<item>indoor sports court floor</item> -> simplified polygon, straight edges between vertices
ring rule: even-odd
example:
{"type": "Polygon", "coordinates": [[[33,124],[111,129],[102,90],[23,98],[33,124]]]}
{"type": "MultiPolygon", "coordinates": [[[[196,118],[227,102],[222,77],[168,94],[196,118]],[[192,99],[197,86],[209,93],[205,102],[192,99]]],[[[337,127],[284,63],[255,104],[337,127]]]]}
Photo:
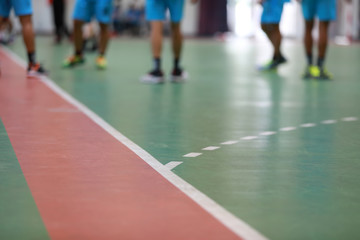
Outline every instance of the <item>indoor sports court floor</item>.
{"type": "MultiPolygon", "coordinates": [[[[50,71],[49,79],[25,79],[24,60],[25,52],[20,38],[8,49],[0,48],[1,71],[0,92],[0,239],[223,239],[359,239],[360,189],[360,67],[360,46],[355,44],[347,47],[330,45],[327,65],[334,75],[334,81],[305,81],[300,78],[305,66],[302,43],[286,40],[282,48],[289,61],[276,72],[258,73],[255,66],[267,60],[271,53],[269,43],[238,39],[222,42],[210,40],[186,40],[183,64],[190,74],[191,80],[185,84],[143,85],[137,79],[151,67],[149,43],[145,40],[116,39],[111,42],[108,54],[108,70],[97,71],[94,64],[95,54],[88,54],[86,65],[71,69],[61,69],[62,60],[73,51],[70,43],[55,47],[50,38],[37,37],[38,58],[50,71]]],[[[166,42],[163,63],[168,74],[171,66],[170,45],[166,42]]]]}

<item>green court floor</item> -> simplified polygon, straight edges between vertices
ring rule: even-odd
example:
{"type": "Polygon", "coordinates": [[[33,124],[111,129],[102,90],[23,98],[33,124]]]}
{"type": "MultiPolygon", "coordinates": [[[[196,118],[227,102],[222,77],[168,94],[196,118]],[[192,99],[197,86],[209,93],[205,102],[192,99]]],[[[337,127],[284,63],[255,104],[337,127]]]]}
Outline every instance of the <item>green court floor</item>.
{"type": "MultiPolygon", "coordinates": [[[[360,45],[346,47],[331,45],[328,54],[327,67],[334,75],[334,81],[302,81],[301,76],[305,66],[302,43],[288,40],[283,43],[283,51],[289,62],[275,72],[262,73],[256,72],[256,65],[267,60],[271,54],[269,43],[260,41],[236,40],[221,42],[210,40],[187,40],[184,50],[183,64],[192,79],[185,84],[143,85],[137,79],[151,67],[150,46],[146,40],[134,39],[116,39],[111,42],[107,55],[109,65],[106,71],[97,71],[94,62],[96,54],[88,54],[86,64],[73,69],[61,69],[61,61],[73,51],[69,43],[54,47],[51,38],[37,38],[38,58],[50,71],[50,79],[164,164],[174,161],[182,161],[180,165],[173,169],[175,173],[240,218],[271,239],[360,239],[359,219],[360,209],[360,105],[360,45]],[[196,157],[183,157],[190,153],[203,153],[196,157]],[[220,147],[212,151],[202,149],[210,146],[220,147]]],[[[169,74],[172,62],[168,40],[164,47],[164,70],[169,74]]],[[[10,49],[25,59],[25,51],[19,38],[10,49]]]]}

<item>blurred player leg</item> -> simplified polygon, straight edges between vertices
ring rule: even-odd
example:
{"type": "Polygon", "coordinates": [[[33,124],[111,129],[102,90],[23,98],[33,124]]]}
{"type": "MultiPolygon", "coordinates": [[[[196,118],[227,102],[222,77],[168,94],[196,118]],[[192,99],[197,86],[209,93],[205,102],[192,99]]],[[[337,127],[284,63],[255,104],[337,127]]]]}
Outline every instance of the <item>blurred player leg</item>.
{"type": "Polygon", "coordinates": [[[173,82],[182,82],[186,80],[188,78],[188,74],[180,67],[180,62],[182,49],[183,39],[181,31],[180,23],[175,23],[174,21],[171,25],[172,31],[172,44],[174,60],[173,65],[173,69],[171,73],[171,79],[169,79],[173,82]]]}
{"type": "Polygon", "coordinates": [[[108,45],[109,37],[109,32],[108,27],[111,22],[112,13],[113,5],[112,0],[104,0],[102,1],[97,1],[95,5],[95,10],[96,18],[100,25],[100,39],[99,50],[99,54],[96,60],[96,65],[98,69],[105,69],[107,66],[107,62],[105,58],[105,53],[108,45]]]}
{"type": "Polygon", "coordinates": [[[165,19],[165,13],[167,6],[165,0],[147,0],[146,3],[146,17],[149,22],[150,20],[151,32],[151,46],[153,62],[153,69],[151,70],[145,75],[140,78],[140,82],[147,83],[156,84],[164,82],[164,75],[161,69],[161,58],[163,35],[163,22],[165,19]]]}
{"type": "Polygon", "coordinates": [[[282,36],[280,32],[280,28],[279,26],[283,9],[284,0],[266,0],[263,4],[263,11],[261,19],[261,26],[263,30],[266,34],[272,45],[274,50],[273,57],[268,63],[258,69],[263,71],[276,69],[279,65],[285,63],[286,60],[281,52],[281,48],[282,36]]]}
{"type": "Polygon", "coordinates": [[[37,62],[36,61],[35,40],[35,36],[34,34],[31,15],[23,15],[19,17],[22,28],[22,34],[25,46],[27,50],[28,58],[28,68],[27,70],[28,76],[41,75],[46,74],[46,72],[44,68],[37,62]]]}

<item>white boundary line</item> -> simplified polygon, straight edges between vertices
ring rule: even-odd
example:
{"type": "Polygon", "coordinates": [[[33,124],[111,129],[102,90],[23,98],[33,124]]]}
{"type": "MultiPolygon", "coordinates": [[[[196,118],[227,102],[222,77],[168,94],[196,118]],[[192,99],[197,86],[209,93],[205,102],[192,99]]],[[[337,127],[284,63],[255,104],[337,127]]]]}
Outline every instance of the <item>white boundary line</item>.
{"type": "Polygon", "coordinates": [[[178,166],[179,165],[183,163],[182,161],[172,161],[164,165],[169,169],[170,170],[171,170],[178,166]]]}
{"type": "MultiPolygon", "coordinates": [[[[84,105],[75,99],[63,90],[47,77],[40,77],[41,81],[54,92],[68,102],[76,107],[94,122],[119,141],[130,149],[155,170],[199,205],[224,225],[238,236],[244,239],[259,240],[265,240],[267,238],[240,219],[238,218],[201,192],[171,171],[143,149],[131,141],[84,105]]],[[[0,52],[1,50],[13,60],[24,68],[26,67],[26,62],[6,48],[0,48],[0,52]]]]}

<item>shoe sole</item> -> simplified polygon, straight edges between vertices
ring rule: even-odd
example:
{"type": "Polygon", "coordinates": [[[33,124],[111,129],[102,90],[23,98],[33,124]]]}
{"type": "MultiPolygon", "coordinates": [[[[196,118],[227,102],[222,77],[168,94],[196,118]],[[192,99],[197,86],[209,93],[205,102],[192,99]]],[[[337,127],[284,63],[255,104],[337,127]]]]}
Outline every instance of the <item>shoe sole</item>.
{"type": "Polygon", "coordinates": [[[63,68],[71,68],[76,66],[81,65],[85,63],[85,61],[81,61],[83,62],[79,62],[67,65],[63,65],[63,68]]]}
{"type": "Polygon", "coordinates": [[[29,71],[31,72],[27,72],[27,76],[28,78],[35,77],[39,77],[48,76],[48,73],[43,73],[33,72],[29,71]]]}
{"type": "Polygon", "coordinates": [[[187,72],[183,72],[181,76],[177,76],[171,75],[170,78],[170,82],[175,83],[183,83],[188,81],[189,77],[188,73],[187,72]]]}
{"type": "Polygon", "coordinates": [[[140,82],[148,84],[163,84],[165,82],[164,77],[155,78],[153,77],[143,76],[145,77],[140,78],[140,82]]]}

